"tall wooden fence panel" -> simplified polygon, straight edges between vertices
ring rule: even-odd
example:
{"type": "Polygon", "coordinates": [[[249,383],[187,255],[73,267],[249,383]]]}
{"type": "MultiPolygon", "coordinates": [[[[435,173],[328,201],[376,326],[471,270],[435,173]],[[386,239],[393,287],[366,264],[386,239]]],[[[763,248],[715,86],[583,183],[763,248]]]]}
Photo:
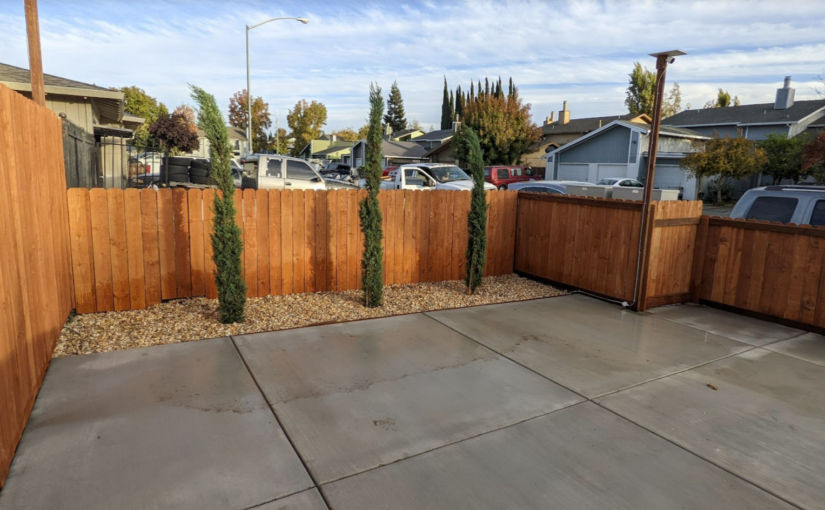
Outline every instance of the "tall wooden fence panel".
{"type": "Polygon", "coordinates": [[[72,307],[71,272],[61,122],[57,115],[0,84],[0,175],[4,176],[0,190],[0,230],[4,239],[0,243],[0,487],[6,478],[15,449],[27,420],[61,329],[72,307]]]}
{"type": "MultiPolygon", "coordinates": [[[[139,309],[168,299],[198,296],[216,297],[210,236],[212,231],[214,190],[84,189],[76,188],[68,190],[75,295],[78,313],[139,309]]],[[[237,221],[242,231],[244,248],[242,258],[243,273],[249,297],[360,288],[363,239],[360,228],[359,203],[367,192],[352,190],[315,191],[279,190],[236,190],[237,221]]],[[[386,284],[416,283],[464,278],[470,193],[446,191],[382,191],[379,195],[383,218],[384,278],[386,284]]],[[[510,274],[513,270],[517,192],[489,191],[487,275],[510,274]]]]}
{"type": "Polygon", "coordinates": [[[696,300],[704,300],[820,328],[825,328],[825,232],[825,227],[785,225],[760,221],[710,217],[704,216],[700,225],[697,238],[694,270],[693,295],[696,300]]]}

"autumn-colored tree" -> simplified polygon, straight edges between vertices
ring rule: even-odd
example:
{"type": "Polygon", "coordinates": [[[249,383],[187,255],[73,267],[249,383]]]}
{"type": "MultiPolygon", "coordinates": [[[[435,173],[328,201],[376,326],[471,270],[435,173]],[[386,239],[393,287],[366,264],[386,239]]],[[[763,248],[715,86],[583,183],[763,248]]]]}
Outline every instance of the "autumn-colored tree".
{"type": "Polygon", "coordinates": [[[539,139],[540,129],[531,121],[530,105],[522,103],[515,86],[511,95],[490,93],[488,84],[486,92],[464,105],[464,118],[462,123],[472,128],[479,138],[484,160],[487,164],[516,164],[530,145],[539,139]]]}
{"type": "Polygon", "coordinates": [[[309,104],[305,99],[301,99],[296,104],[293,109],[289,110],[287,117],[288,124],[292,131],[290,135],[295,141],[292,151],[292,155],[298,155],[311,140],[319,138],[322,132],[321,129],[326,124],[327,116],[327,111],[325,106],[321,103],[314,100],[309,104]]]}
{"type": "Polygon", "coordinates": [[[802,170],[813,175],[818,183],[825,183],[825,131],[823,131],[810,142],[805,149],[803,155],[802,170]]]}
{"type": "Polygon", "coordinates": [[[133,134],[133,144],[138,147],[145,148],[151,144],[149,130],[149,126],[155,122],[161,114],[168,114],[167,108],[162,102],[158,102],[157,99],[149,95],[142,89],[135,86],[128,86],[120,89],[124,94],[124,110],[132,114],[144,118],[144,123],[137,128],[133,134]]]}
{"type": "Polygon", "coordinates": [[[767,160],[763,173],[773,176],[773,184],[778,184],[784,179],[790,179],[795,182],[801,179],[805,173],[802,168],[803,152],[807,144],[807,138],[803,136],[789,138],[784,135],[770,134],[767,139],[757,142],[757,146],[765,152],[767,160]]]}
{"type": "Polygon", "coordinates": [[[361,127],[357,132],[357,140],[363,140],[367,139],[369,131],[370,126],[369,123],[361,127]]]}
{"type": "MultiPolygon", "coordinates": [[[[252,143],[252,152],[261,152],[269,148],[269,136],[267,131],[271,126],[271,121],[269,109],[269,105],[260,97],[253,97],[252,102],[252,123],[251,127],[252,143]]],[[[229,101],[229,124],[234,127],[241,129],[246,133],[248,117],[247,98],[246,88],[233,94],[229,101]]]]}
{"type": "Polygon", "coordinates": [[[707,102],[704,106],[705,109],[712,108],[722,108],[732,106],[740,106],[740,99],[736,96],[731,97],[729,92],[721,88],[718,89],[717,97],[715,100],[707,102]]]}
{"type": "Polygon", "coordinates": [[[331,135],[335,135],[338,140],[353,142],[360,140],[359,135],[356,131],[351,128],[344,128],[344,129],[333,131],[331,135]]]}
{"type": "MultiPolygon", "coordinates": [[[[632,71],[629,75],[629,85],[626,91],[626,98],[625,103],[630,113],[635,115],[646,114],[652,117],[654,108],[657,76],[656,71],[651,71],[636,62],[632,71]]],[[[668,96],[662,99],[662,117],[666,118],[677,113],[681,110],[681,95],[678,83],[674,83],[668,96]]]]}
{"type": "Polygon", "coordinates": [[[192,151],[199,147],[199,141],[196,127],[187,117],[185,113],[176,111],[172,114],[161,114],[156,121],[149,126],[149,135],[160,143],[161,149],[169,152],[173,154],[192,151]]]}
{"type": "Polygon", "coordinates": [[[703,151],[690,154],[681,161],[680,166],[692,172],[697,178],[717,176],[717,203],[722,203],[722,190],[727,180],[742,178],[760,172],[768,161],[764,151],[753,142],[743,137],[727,138],[715,138],[707,141],[703,151]]]}

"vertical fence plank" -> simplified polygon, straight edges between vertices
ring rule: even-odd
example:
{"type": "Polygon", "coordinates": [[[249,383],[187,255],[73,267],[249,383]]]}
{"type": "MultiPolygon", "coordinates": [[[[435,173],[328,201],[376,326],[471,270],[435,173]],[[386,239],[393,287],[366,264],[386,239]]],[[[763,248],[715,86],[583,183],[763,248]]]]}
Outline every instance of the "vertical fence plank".
{"type": "Polygon", "coordinates": [[[339,234],[338,199],[340,192],[336,190],[331,190],[326,193],[327,201],[326,213],[327,223],[327,262],[326,266],[327,280],[327,290],[332,291],[337,290],[338,286],[337,273],[337,269],[338,255],[337,251],[339,239],[339,234]]]}
{"type": "Polygon", "coordinates": [[[354,192],[350,190],[341,190],[335,192],[337,196],[337,217],[336,219],[338,226],[336,234],[337,241],[336,252],[336,286],[335,290],[344,290],[348,288],[347,269],[347,261],[348,253],[347,249],[349,236],[348,235],[349,215],[348,211],[349,205],[349,195],[354,192]]]}
{"type": "Polygon", "coordinates": [[[68,190],[67,195],[69,214],[75,300],[77,313],[91,313],[96,311],[95,285],[91,221],[90,212],[89,190],[74,188],[68,190]]]}
{"type": "Polygon", "coordinates": [[[361,261],[358,235],[360,222],[358,214],[359,206],[359,197],[357,191],[350,191],[348,194],[348,215],[347,256],[347,274],[348,276],[346,289],[355,289],[360,288],[359,269],[361,261]]]}
{"type": "Polygon", "coordinates": [[[269,194],[267,190],[257,190],[255,200],[256,207],[257,251],[257,296],[262,297],[270,294],[270,268],[269,245],[270,230],[269,217],[269,194]]]}
{"type": "Polygon", "coordinates": [[[211,237],[214,232],[214,201],[217,194],[216,190],[212,189],[208,189],[203,191],[203,232],[204,262],[205,294],[208,298],[213,299],[217,298],[217,288],[215,280],[216,268],[213,256],[213,249],[211,237]]]}
{"type": "Polygon", "coordinates": [[[293,218],[294,196],[295,192],[288,190],[281,191],[281,231],[282,243],[281,247],[282,281],[282,294],[290,294],[294,292],[294,282],[293,227],[294,223],[293,218]]]}
{"type": "Polygon", "coordinates": [[[176,188],[172,190],[173,216],[175,252],[175,274],[176,296],[180,298],[191,296],[191,266],[189,246],[188,194],[186,189],[180,188],[176,188]]]}
{"type": "Polygon", "coordinates": [[[161,284],[161,299],[165,300],[177,298],[175,267],[175,242],[172,195],[172,189],[160,189],[157,194],[158,237],[161,284]]]}
{"type": "Polygon", "coordinates": [[[281,190],[268,190],[269,238],[269,250],[270,292],[273,296],[283,294],[282,283],[281,224],[281,190]]]}
{"type": "Polygon", "coordinates": [[[295,293],[301,293],[305,292],[306,286],[306,231],[306,217],[305,196],[306,192],[302,191],[294,191],[292,219],[293,223],[293,285],[295,293]]]}
{"type": "Polygon", "coordinates": [[[90,189],[90,203],[94,266],[95,264],[96,311],[100,312],[114,310],[114,304],[111,257],[108,214],[108,203],[106,190],[101,188],[90,189]]]}
{"type": "Polygon", "coordinates": [[[158,208],[158,199],[159,193],[150,189],[140,190],[142,239],[144,268],[145,294],[146,305],[150,306],[161,302],[162,297],[161,286],[160,252],[159,237],[158,208]]]}
{"type": "Polygon", "coordinates": [[[188,241],[190,262],[191,266],[191,296],[203,296],[206,294],[205,285],[205,271],[204,252],[203,191],[199,189],[189,189],[187,199],[188,205],[189,237],[188,241]]]}
{"type": "Polygon", "coordinates": [[[142,224],[140,194],[140,190],[132,188],[124,191],[124,207],[126,222],[126,242],[128,257],[128,262],[130,309],[142,309],[146,307],[145,289],[146,289],[144,262],[143,254],[144,250],[142,238],[142,224]]]}
{"type": "Polygon", "coordinates": [[[247,297],[257,297],[257,285],[258,281],[257,272],[257,231],[256,216],[257,212],[256,203],[256,190],[252,189],[245,189],[243,192],[243,207],[241,216],[243,221],[244,243],[244,248],[242,254],[244,279],[247,289],[247,297]]]}
{"type": "Polygon", "coordinates": [[[315,205],[316,209],[315,218],[315,254],[317,267],[315,273],[315,288],[316,292],[329,290],[328,285],[328,234],[329,236],[327,215],[328,209],[328,200],[329,192],[321,191],[315,193],[315,205]]]}
{"type": "Polygon", "coordinates": [[[123,189],[108,189],[107,193],[109,233],[110,243],[113,289],[114,307],[116,311],[126,310],[130,308],[128,257],[126,241],[126,228],[125,223],[123,189]]]}
{"type": "Polygon", "coordinates": [[[305,227],[304,231],[305,239],[304,252],[305,256],[304,277],[304,292],[315,292],[315,278],[317,266],[317,262],[315,246],[316,236],[316,192],[313,190],[304,191],[305,207],[305,227]]]}

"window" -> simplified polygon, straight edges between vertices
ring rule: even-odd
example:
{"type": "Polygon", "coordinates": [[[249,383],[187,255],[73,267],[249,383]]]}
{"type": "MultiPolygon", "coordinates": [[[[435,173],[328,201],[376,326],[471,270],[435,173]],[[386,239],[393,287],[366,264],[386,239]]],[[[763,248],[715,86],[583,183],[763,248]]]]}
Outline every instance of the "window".
{"type": "Polygon", "coordinates": [[[629,163],[636,163],[637,159],[638,145],[639,138],[639,134],[637,131],[633,131],[631,135],[630,151],[629,158],[629,163]]]}
{"type": "Polygon", "coordinates": [[[796,198],[764,196],[756,198],[749,211],[746,217],[748,219],[754,219],[785,223],[790,221],[796,208],[798,200],[796,198]]]}
{"type": "Polygon", "coordinates": [[[292,160],[287,160],[287,165],[286,174],[288,179],[301,180],[309,181],[314,180],[317,176],[307,164],[302,161],[292,160]]]}
{"type": "Polygon", "coordinates": [[[486,178],[490,178],[491,174],[491,170],[489,167],[485,167],[483,171],[484,173],[484,177],[486,178]]]}
{"type": "Polygon", "coordinates": [[[815,205],[811,215],[810,224],[813,225],[825,225],[825,200],[818,200],[815,205]]]}
{"type": "Polygon", "coordinates": [[[515,176],[521,176],[523,175],[521,167],[514,167],[512,170],[512,174],[515,176]]]}
{"type": "Polygon", "coordinates": [[[269,177],[273,177],[280,178],[282,175],[281,165],[282,161],[281,159],[267,159],[267,168],[266,175],[269,177]]]}
{"type": "Polygon", "coordinates": [[[504,180],[509,178],[509,174],[508,169],[504,168],[502,169],[498,169],[497,172],[497,178],[500,180],[504,180]]]}

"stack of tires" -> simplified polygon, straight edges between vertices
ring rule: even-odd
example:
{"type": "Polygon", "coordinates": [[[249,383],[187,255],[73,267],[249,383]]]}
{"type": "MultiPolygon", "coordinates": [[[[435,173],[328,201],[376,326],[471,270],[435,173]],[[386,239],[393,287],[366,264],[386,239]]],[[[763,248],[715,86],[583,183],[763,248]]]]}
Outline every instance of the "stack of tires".
{"type": "MultiPolygon", "coordinates": [[[[189,182],[190,178],[189,168],[192,157],[169,157],[167,159],[166,172],[168,176],[168,182],[189,182]]],[[[165,180],[162,175],[162,179],[165,183],[165,180]]]]}
{"type": "Polygon", "coordinates": [[[209,159],[197,158],[192,160],[189,169],[189,175],[192,183],[206,185],[214,185],[215,181],[210,176],[211,169],[209,159]]]}

